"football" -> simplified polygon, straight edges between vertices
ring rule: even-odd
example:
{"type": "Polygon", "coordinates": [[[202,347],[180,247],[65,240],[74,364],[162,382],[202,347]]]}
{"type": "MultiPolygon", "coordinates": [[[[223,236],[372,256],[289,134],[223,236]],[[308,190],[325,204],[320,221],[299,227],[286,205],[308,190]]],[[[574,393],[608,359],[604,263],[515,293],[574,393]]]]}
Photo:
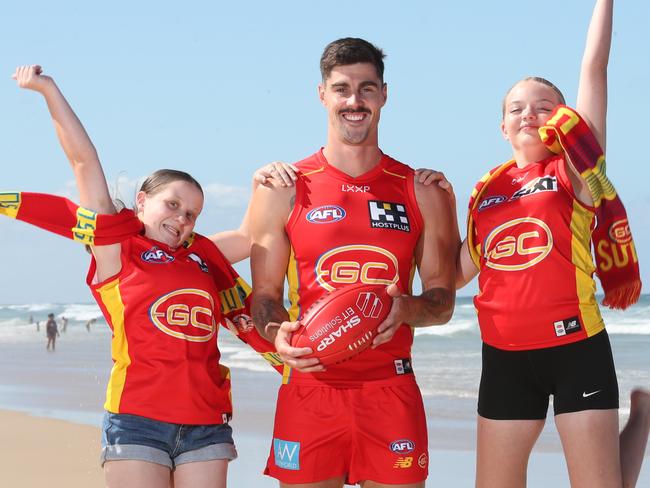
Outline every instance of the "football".
{"type": "Polygon", "coordinates": [[[304,357],[317,357],[324,366],[349,360],[369,347],[376,334],[376,329],[386,318],[392,306],[392,298],[387,294],[385,285],[376,285],[360,284],[343,287],[325,295],[308,308],[300,320],[301,326],[292,336],[291,345],[295,347],[310,347],[314,354],[304,357]]]}

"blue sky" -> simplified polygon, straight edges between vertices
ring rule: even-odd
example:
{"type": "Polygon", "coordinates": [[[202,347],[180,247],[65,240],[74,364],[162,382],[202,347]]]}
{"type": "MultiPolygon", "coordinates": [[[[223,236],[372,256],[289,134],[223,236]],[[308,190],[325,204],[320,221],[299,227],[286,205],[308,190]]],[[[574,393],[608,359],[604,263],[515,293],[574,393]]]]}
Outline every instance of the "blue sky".
{"type": "MultiPolygon", "coordinates": [[[[197,2],[37,2],[7,2],[0,18],[0,146],[1,189],[50,192],[74,197],[71,172],[56,139],[44,102],[37,94],[19,90],[10,77],[16,65],[38,63],[57,80],[96,144],[110,182],[120,182],[121,197],[130,202],[135,182],[158,168],[169,167],[190,171],[207,188],[206,206],[196,229],[204,234],[237,226],[245,209],[253,170],[271,160],[297,161],[325,144],[326,113],[317,100],[318,62],[324,45],[343,36],[364,37],[385,50],[389,100],[381,115],[380,144],[384,152],[408,164],[442,169],[454,184],[459,202],[459,220],[464,226],[465,204],[474,183],[486,170],[509,158],[509,148],[498,132],[501,100],[506,90],[518,79],[533,74],[549,78],[563,90],[570,104],[575,98],[584,39],[593,4],[592,0],[548,0],[544,3],[503,0],[496,2],[440,1],[315,3],[307,1],[197,2]]],[[[650,5],[646,2],[617,2],[609,73],[608,170],[628,209],[646,284],[650,282],[646,264],[650,258],[650,197],[646,189],[649,158],[644,152],[650,99],[649,33],[650,5]]],[[[88,257],[78,245],[8,219],[0,219],[1,303],[92,301],[84,282],[88,257]]],[[[237,269],[248,276],[246,262],[237,269]]],[[[473,293],[474,284],[460,294],[473,293]]]]}

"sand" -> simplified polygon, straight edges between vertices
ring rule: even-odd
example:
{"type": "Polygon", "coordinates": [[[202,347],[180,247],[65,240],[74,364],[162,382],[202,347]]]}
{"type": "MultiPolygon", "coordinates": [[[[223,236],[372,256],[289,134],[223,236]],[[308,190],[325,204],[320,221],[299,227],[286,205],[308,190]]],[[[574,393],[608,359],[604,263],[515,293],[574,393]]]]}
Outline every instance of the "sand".
{"type": "Polygon", "coordinates": [[[47,487],[87,488],[103,486],[103,472],[99,465],[100,439],[101,433],[99,428],[53,419],[34,417],[27,414],[9,411],[0,411],[0,485],[4,487],[38,488],[47,487]]]}

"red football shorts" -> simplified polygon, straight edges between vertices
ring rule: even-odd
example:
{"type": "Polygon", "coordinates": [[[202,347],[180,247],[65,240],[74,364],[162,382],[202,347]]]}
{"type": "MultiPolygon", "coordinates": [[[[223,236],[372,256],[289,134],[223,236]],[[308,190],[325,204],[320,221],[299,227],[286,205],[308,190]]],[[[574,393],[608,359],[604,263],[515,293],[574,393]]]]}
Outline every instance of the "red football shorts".
{"type": "Polygon", "coordinates": [[[404,484],[420,482],[426,479],[428,474],[428,439],[425,414],[421,394],[413,375],[383,381],[376,381],[352,388],[340,388],[291,383],[281,386],[278,397],[272,446],[265,473],[285,483],[308,483],[343,477],[349,485],[368,480],[388,484],[404,484]]]}

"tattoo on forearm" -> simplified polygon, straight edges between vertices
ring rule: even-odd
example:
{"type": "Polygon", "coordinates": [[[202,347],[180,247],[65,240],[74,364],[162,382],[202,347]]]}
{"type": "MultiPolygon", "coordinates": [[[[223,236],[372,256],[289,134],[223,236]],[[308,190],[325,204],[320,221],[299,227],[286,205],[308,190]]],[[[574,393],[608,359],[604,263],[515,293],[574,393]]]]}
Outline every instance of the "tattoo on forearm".
{"type": "Polygon", "coordinates": [[[288,313],[281,303],[274,299],[265,297],[260,297],[253,300],[252,309],[251,310],[253,321],[260,334],[266,337],[266,325],[271,322],[280,323],[289,319],[288,313]]]}
{"type": "Polygon", "coordinates": [[[423,292],[420,297],[425,299],[419,301],[421,308],[417,314],[417,319],[410,325],[426,325],[446,323],[450,318],[449,314],[453,310],[455,298],[453,293],[449,290],[444,288],[433,288],[423,292]]]}

